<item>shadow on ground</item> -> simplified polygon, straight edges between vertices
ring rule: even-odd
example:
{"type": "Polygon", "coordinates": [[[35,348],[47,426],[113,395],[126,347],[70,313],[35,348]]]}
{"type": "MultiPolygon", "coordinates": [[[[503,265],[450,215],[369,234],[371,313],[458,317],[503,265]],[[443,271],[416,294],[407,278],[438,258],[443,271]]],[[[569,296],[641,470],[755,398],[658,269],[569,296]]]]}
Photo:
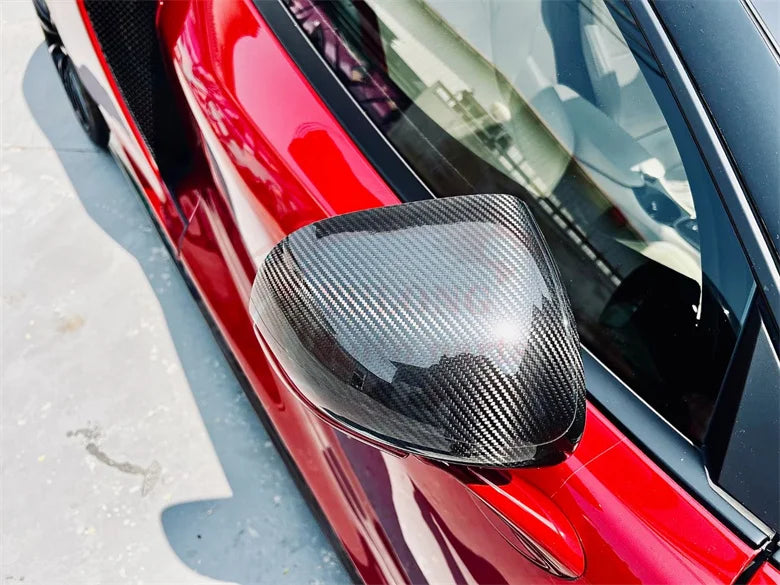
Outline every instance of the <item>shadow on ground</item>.
{"type": "Polygon", "coordinates": [[[279,583],[283,576],[291,583],[315,581],[319,583],[348,582],[346,574],[320,530],[221,353],[211,333],[137,195],[109,155],[91,148],[69,148],[61,142],[64,124],[73,124],[75,132],[80,132],[45,47],[42,43],[30,58],[25,71],[22,90],[31,114],[54,147],[84,209],[103,231],[135,257],[157,297],[191,391],[233,494],[230,498],[179,503],[165,509],[160,520],[171,547],[188,567],[207,577],[241,583],[279,583]],[[86,169],[96,164],[112,168],[104,173],[111,181],[96,183],[86,169]]]}

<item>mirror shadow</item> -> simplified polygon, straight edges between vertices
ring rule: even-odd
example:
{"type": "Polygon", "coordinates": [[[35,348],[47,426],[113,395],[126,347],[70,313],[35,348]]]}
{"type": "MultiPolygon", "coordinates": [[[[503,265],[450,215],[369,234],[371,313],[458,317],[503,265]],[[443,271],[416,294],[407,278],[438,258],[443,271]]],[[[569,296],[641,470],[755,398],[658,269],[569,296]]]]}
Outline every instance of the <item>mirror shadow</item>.
{"type": "Polygon", "coordinates": [[[151,217],[111,156],[90,148],[62,148],[63,126],[71,125],[75,133],[81,132],[43,42],[28,60],[21,90],[34,119],[54,148],[84,209],[97,225],[136,259],[159,302],[172,341],[209,438],[232,492],[232,497],[173,504],[162,512],[161,523],[171,547],[184,563],[199,574],[220,580],[241,583],[279,583],[284,577],[290,582],[347,583],[347,574],[309,510],[229,366],[154,226],[151,217]],[[110,181],[94,182],[95,173],[89,170],[97,164],[106,166],[110,181]]]}

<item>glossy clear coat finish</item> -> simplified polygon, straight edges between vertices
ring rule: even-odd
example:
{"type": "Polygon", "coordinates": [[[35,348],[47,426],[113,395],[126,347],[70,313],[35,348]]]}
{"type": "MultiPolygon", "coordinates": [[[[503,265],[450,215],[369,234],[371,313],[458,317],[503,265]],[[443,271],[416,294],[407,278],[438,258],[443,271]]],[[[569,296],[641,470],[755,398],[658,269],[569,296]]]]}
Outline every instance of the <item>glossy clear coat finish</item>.
{"type": "MultiPolygon", "coordinates": [[[[533,564],[488,516],[511,496],[524,502],[527,485],[548,498],[572,524],[585,554],[585,570],[575,583],[731,583],[757,553],[742,542],[633,444],[590,403],[584,435],[576,452],[563,463],[542,469],[506,470],[486,483],[425,462],[416,457],[397,458],[331,429],[300,402],[272,354],[258,345],[247,306],[252,282],[261,260],[278,240],[305,224],[341,213],[396,203],[397,199],[324,106],[249,1],[225,2],[205,0],[198,2],[163,2],[158,17],[161,39],[171,66],[173,85],[182,88],[197,140],[192,146],[204,159],[176,194],[190,222],[180,247],[182,260],[253,389],[361,578],[368,583],[476,582],[481,583],[561,583],[561,579],[533,564]]],[[[122,99],[101,68],[76,5],[52,2],[55,21],[75,62],[87,68],[98,81],[93,95],[106,110],[122,99]]],[[[155,173],[144,170],[145,193],[156,210],[163,185],[152,183],[155,173]]],[[[505,506],[501,513],[522,535],[523,511],[505,506]]],[[[143,145],[127,143],[126,150],[138,153],[143,145]]],[[[134,134],[123,129],[123,140],[131,141],[134,134]]],[[[158,215],[170,238],[172,228],[158,215]]]]}
{"type": "Polygon", "coordinates": [[[254,283],[250,307],[257,328],[308,403],[358,436],[440,461],[491,467],[519,467],[558,463],[571,453],[580,439],[585,422],[585,387],[578,338],[568,299],[548,249],[525,203],[512,195],[473,195],[418,202],[352,213],[310,224],[288,236],[268,254],[254,283]]]}
{"type": "Polygon", "coordinates": [[[780,570],[770,562],[765,562],[753,576],[748,583],[751,585],[780,585],[780,570]]]}

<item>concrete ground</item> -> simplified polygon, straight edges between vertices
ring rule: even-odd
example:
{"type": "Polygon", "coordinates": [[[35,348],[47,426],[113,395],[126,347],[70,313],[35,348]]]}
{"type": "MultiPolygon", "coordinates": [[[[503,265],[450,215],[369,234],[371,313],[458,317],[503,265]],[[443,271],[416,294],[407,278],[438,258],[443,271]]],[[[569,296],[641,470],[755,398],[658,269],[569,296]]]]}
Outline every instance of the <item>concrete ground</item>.
{"type": "Polygon", "coordinates": [[[345,583],[347,575],[315,521],[228,366],[141,203],[109,155],[95,150],[78,127],[42,41],[31,3],[0,1],[2,88],[0,186],[2,372],[1,385],[0,584],[173,583],[345,583]]]}

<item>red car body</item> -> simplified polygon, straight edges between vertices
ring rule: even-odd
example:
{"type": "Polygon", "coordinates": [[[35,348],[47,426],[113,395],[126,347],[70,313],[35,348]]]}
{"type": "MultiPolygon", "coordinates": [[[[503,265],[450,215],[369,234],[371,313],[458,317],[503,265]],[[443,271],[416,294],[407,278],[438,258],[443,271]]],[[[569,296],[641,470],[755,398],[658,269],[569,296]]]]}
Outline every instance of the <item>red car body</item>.
{"type": "MultiPolygon", "coordinates": [[[[189,143],[196,162],[180,182],[174,201],[109,69],[81,0],[73,4],[52,3],[50,9],[62,40],[88,89],[100,105],[112,134],[111,148],[135,181],[271,423],[360,578],[367,583],[555,583],[561,580],[528,550],[526,539],[555,548],[554,557],[575,575],[578,583],[732,583],[761,555],[760,549],[745,542],[655,463],[594,405],[589,403],[585,433],[577,451],[563,463],[540,469],[512,469],[493,474],[459,474],[414,456],[400,457],[353,439],[322,421],[295,397],[283,372],[258,342],[247,306],[258,264],[276,242],[298,228],[325,217],[373,207],[399,204],[396,196],[320,98],[250,0],[161,1],[157,13],[157,28],[173,91],[185,118],[189,143]]],[[[777,570],[766,563],[751,583],[779,583],[777,570]]]]}

